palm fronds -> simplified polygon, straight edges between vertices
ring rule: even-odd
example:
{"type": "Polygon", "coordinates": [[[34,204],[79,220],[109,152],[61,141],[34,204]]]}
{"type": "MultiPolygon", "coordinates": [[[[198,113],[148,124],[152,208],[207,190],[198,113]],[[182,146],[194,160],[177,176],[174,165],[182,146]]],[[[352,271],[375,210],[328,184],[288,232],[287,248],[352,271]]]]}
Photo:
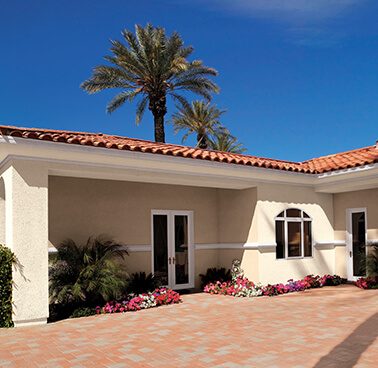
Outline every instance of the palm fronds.
{"type": "Polygon", "coordinates": [[[104,56],[109,65],[101,65],[94,68],[92,76],[81,84],[81,87],[89,93],[95,93],[107,89],[119,89],[118,93],[107,106],[107,112],[112,113],[126,102],[131,102],[136,98],[138,99],[137,106],[136,122],[139,123],[147,106],[154,116],[155,126],[155,140],[159,142],[165,142],[164,123],[164,117],[167,111],[166,102],[166,97],[170,96],[176,101],[186,101],[184,93],[188,91],[210,100],[212,92],[219,93],[219,87],[208,77],[217,76],[217,70],[206,66],[199,60],[190,61],[186,59],[192,54],[193,50],[191,46],[185,46],[183,41],[179,34],[175,32],[168,37],[163,27],[155,27],[148,24],[144,27],[135,25],[135,34],[127,30],[122,31],[123,41],[111,41],[111,55],[104,56]]]}
{"type": "Polygon", "coordinates": [[[79,245],[70,239],[63,241],[57,248],[58,251],[49,271],[50,281],[50,299],[51,303],[65,304],[86,302],[86,304],[91,305],[98,302],[106,301],[118,295],[122,290],[125,285],[127,275],[123,272],[117,264],[117,259],[123,259],[128,253],[125,247],[104,235],[95,238],[91,236],[84,245],[79,245]]]}
{"type": "Polygon", "coordinates": [[[212,136],[209,140],[209,148],[213,150],[234,153],[242,153],[246,151],[246,150],[240,142],[238,142],[237,138],[230,134],[230,132],[224,128],[217,131],[215,135],[212,136]]]}
{"type": "Polygon", "coordinates": [[[183,138],[183,142],[192,134],[196,134],[197,138],[197,146],[204,149],[208,148],[209,140],[212,135],[216,135],[218,130],[221,129],[221,124],[219,120],[220,116],[225,112],[223,110],[219,110],[216,106],[212,105],[208,102],[200,101],[195,101],[190,104],[184,102],[179,109],[177,113],[173,114],[172,119],[174,126],[175,134],[181,131],[185,131],[183,138]]]}

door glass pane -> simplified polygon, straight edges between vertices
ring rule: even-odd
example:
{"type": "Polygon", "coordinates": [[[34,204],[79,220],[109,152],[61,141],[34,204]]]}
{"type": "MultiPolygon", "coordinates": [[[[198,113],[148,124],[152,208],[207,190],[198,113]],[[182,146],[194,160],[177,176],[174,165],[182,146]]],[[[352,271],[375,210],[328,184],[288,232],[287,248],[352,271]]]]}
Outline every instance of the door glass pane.
{"type": "Polygon", "coordinates": [[[301,223],[299,222],[289,222],[287,223],[288,229],[288,257],[300,257],[301,255],[301,223]]]}
{"type": "Polygon", "coordinates": [[[276,221],[276,241],[277,245],[276,250],[276,258],[279,259],[285,258],[285,252],[284,233],[284,221],[276,221]]]}
{"type": "Polygon", "coordinates": [[[352,213],[352,236],[353,260],[353,276],[366,276],[366,255],[365,232],[365,215],[362,211],[361,213],[352,213]]]}
{"type": "Polygon", "coordinates": [[[304,227],[304,255],[305,257],[309,257],[312,256],[312,241],[311,226],[311,222],[309,221],[304,221],[303,225],[304,227]]]}
{"type": "Polygon", "coordinates": [[[189,270],[188,263],[189,265],[188,256],[188,216],[176,215],[174,219],[175,233],[175,284],[184,284],[189,283],[189,270]]]}
{"type": "Polygon", "coordinates": [[[154,275],[161,281],[162,285],[168,285],[168,248],[167,219],[167,215],[153,215],[153,236],[154,258],[154,275]]]}

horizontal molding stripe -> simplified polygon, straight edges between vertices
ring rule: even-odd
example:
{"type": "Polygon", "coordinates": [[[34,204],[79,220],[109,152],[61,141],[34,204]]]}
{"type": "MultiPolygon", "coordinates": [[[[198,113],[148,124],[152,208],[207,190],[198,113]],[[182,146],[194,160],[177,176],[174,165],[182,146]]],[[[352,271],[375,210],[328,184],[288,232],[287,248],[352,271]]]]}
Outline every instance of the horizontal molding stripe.
{"type": "MultiPolygon", "coordinates": [[[[267,243],[249,242],[244,243],[209,243],[195,244],[195,250],[199,250],[234,249],[256,249],[264,251],[268,251],[270,250],[275,251],[276,243],[267,243]]],[[[332,248],[336,246],[346,246],[346,240],[331,240],[329,241],[320,241],[315,243],[314,246],[317,248],[332,248]]],[[[152,245],[148,244],[143,244],[141,245],[126,245],[127,250],[130,252],[152,252],[152,245]]],[[[49,247],[48,251],[52,254],[57,252],[56,248],[49,247]]],[[[369,239],[368,244],[374,243],[378,243],[378,239],[369,239]]]]}

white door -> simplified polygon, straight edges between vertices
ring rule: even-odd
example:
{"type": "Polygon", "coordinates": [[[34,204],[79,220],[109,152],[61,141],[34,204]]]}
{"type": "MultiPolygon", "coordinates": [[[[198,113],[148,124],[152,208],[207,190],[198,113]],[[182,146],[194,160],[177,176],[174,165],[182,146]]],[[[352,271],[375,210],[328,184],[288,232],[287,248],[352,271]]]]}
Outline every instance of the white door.
{"type": "Polygon", "coordinates": [[[347,236],[348,264],[347,268],[348,272],[348,280],[353,281],[357,280],[359,277],[366,276],[366,260],[367,246],[366,248],[367,240],[367,227],[366,208],[355,208],[353,209],[347,209],[347,236]]]}
{"type": "Polygon", "coordinates": [[[152,271],[157,278],[158,276],[164,285],[173,289],[194,288],[194,255],[193,232],[193,211],[152,210],[152,271]]]}

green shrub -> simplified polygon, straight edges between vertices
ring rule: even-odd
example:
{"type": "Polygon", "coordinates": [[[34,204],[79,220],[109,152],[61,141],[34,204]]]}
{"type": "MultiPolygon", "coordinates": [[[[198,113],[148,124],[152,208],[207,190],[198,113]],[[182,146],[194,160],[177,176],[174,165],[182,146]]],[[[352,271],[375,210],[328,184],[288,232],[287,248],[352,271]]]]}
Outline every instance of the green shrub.
{"type": "Polygon", "coordinates": [[[160,280],[155,277],[152,273],[147,274],[144,272],[140,272],[138,273],[133,273],[130,277],[128,281],[127,289],[127,293],[141,294],[154,291],[157,288],[161,286],[160,280]]]}
{"type": "Polygon", "coordinates": [[[10,249],[0,244],[0,327],[13,327],[12,314],[12,266],[15,261],[15,256],[10,249]]]}
{"type": "Polygon", "coordinates": [[[70,318],[77,318],[91,316],[96,314],[96,309],[94,308],[86,307],[82,307],[84,308],[79,308],[74,310],[74,311],[70,316],[70,318]]]}
{"type": "Polygon", "coordinates": [[[366,273],[367,277],[378,277],[378,243],[372,243],[368,248],[368,253],[366,259],[366,273]]]}
{"type": "Polygon", "coordinates": [[[214,283],[218,281],[222,282],[226,282],[231,281],[231,271],[224,268],[208,268],[206,272],[206,274],[201,274],[199,275],[201,279],[201,288],[203,289],[205,285],[209,284],[210,283],[214,283]]]}
{"type": "Polygon", "coordinates": [[[100,236],[96,238],[90,237],[86,243],[82,245],[78,245],[72,240],[66,240],[57,247],[57,253],[49,269],[50,283],[50,302],[54,305],[59,304],[59,307],[52,307],[51,309],[66,311],[72,313],[73,310],[80,307],[91,307],[104,303],[109,300],[119,297],[125,285],[127,275],[116,261],[124,258],[128,253],[124,246],[105,236],[100,236]]]}

